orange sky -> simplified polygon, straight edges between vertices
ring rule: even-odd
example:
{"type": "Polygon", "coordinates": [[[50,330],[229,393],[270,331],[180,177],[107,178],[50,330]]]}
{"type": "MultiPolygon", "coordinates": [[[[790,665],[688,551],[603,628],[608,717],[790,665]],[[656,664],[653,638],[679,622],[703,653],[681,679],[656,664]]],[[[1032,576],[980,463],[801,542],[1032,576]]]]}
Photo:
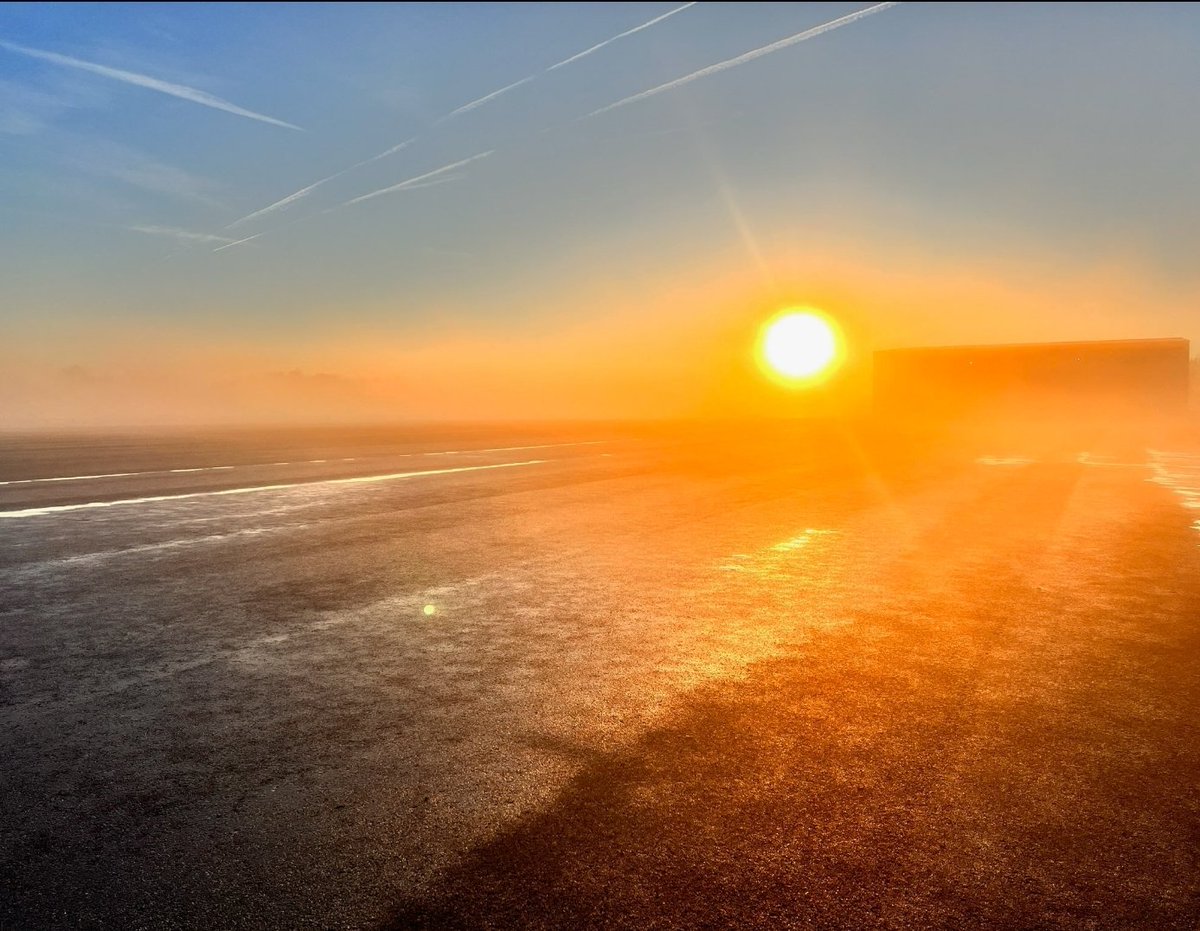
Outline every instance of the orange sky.
{"type": "Polygon", "coordinates": [[[1048,268],[1027,260],[952,265],[920,253],[801,245],[749,263],[743,256],[662,271],[656,281],[613,282],[572,292],[569,316],[550,301],[494,325],[346,328],[333,317],[277,340],[249,330],[234,340],[160,323],[103,327],[67,322],[48,328],[31,319],[1,352],[5,428],[71,426],[370,421],[776,416],[852,407],[866,397],[871,349],[896,345],[1177,335],[1146,331],[1144,308],[1153,305],[1161,318],[1190,312],[1200,295],[1158,288],[1134,264],[1048,268]],[[840,320],[850,352],[840,373],[821,390],[787,391],[761,375],[751,354],[757,327],[778,308],[794,304],[817,305],[840,320]]]}

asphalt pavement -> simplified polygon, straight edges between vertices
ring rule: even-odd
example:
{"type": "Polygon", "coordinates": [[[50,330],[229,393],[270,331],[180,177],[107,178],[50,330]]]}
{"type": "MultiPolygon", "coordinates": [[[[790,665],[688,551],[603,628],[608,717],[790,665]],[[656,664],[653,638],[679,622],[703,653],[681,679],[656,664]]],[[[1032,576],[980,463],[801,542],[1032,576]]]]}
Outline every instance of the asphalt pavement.
{"type": "Polygon", "coordinates": [[[567,437],[548,442],[433,443],[401,450],[343,446],[285,458],[181,451],[141,469],[123,452],[102,471],[138,474],[21,485],[30,477],[71,477],[42,463],[7,473],[0,513],[0,928],[1194,928],[1200,925],[1200,541],[1194,505],[1200,457],[1186,450],[945,449],[936,456],[836,431],[783,438],[567,437]]]}

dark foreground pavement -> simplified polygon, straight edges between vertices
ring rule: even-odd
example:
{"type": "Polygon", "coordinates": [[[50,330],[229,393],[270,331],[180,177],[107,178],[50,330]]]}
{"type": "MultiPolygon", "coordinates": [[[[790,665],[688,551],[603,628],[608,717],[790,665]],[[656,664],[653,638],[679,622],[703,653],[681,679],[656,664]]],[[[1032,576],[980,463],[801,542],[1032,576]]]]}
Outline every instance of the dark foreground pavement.
{"type": "Polygon", "coordinates": [[[1106,489],[1083,487],[1071,467],[1042,467],[932,530],[880,576],[889,597],[865,608],[846,607],[847,625],[756,666],[743,681],[710,683],[627,752],[592,757],[550,809],[503,832],[394,914],[390,928],[1197,928],[1200,915],[1200,548],[1172,501],[1147,484],[1119,480],[1106,489]],[[1087,513],[1069,513],[1075,494],[1087,497],[1087,513]]]}
{"type": "Polygon", "coordinates": [[[0,928],[1195,928],[1200,925],[1200,544],[1183,485],[1154,481],[1157,459],[1119,463],[1097,457],[881,457],[853,443],[805,443],[769,454],[633,444],[543,452],[541,465],[445,475],[385,485],[314,487],[21,518],[0,529],[0,928]]]}

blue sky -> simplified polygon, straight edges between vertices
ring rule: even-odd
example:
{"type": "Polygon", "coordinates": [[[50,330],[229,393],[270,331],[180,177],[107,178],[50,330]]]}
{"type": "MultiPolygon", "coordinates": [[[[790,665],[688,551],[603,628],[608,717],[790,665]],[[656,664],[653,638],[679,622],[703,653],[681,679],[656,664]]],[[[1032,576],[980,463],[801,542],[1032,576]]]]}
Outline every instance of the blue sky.
{"type": "Polygon", "coordinates": [[[551,72],[547,67],[679,6],[656,4],[268,5],[5,5],[0,13],[0,318],[39,352],[77,327],[177,326],[234,344],[359,331],[408,345],[430,331],[564,326],[602,311],[583,296],[628,282],[623,301],[722,264],[804,291],[804,250],[904,272],[918,266],[1021,278],[1119,278],[1137,309],[1101,308],[1094,333],[1076,307],[1060,315],[1014,313],[1011,327],[942,307],[915,321],[896,309],[857,307],[878,342],[1200,334],[1193,302],[1200,276],[1191,254],[1200,223],[1199,132],[1193,102],[1200,83],[1200,8],[1189,5],[900,4],[801,43],[627,106],[588,117],[615,101],[863,8],[868,4],[697,4],[551,72]],[[60,56],[183,88],[228,110],[46,58],[60,56]],[[347,201],[486,152],[485,158],[358,204],[347,201]],[[238,219],[348,168],[295,202],[230,228],[238,219]],[[530,76],[526,83],[447,121],[454,109],[530,76]],[[351,169],[410,138],[401,151],[351,169]]]}

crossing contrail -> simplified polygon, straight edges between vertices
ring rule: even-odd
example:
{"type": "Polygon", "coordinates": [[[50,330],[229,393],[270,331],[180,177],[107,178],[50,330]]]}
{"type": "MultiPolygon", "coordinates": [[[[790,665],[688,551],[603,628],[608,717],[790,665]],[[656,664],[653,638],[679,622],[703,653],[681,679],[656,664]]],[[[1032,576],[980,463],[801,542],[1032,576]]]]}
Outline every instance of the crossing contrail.
{"type": "Polygon", "coordinates": [[[230,229],[272,212],[282,209],[303,198],[322,185],[338,178],[354,170],[393,154],[405,148],[414,140],[410,138],[379,153],[323,178],[268,205],[229,223],[224,229],[230,229]]]}
{"type": "MultiPolygon", "coordinates": [[[[553,71],[586,57],[614,42],[650,27],[695,5],[697,0],[693,0],[622,32],[552,65],[547,68],[486,94],[455,109],[436,120],[434,125],[439,125],[478,108],[514,89],[535,80],[539,75],[553,71]]],[[[306,197],[318,188],[359,168],[393,154],[405,148],[415,141],[415,137],[406,140],[380,153],[325,177],[289,194],[266,206],[245,215],[229,223],[225,228],[231,229],[288,207],[306,197]]]]}

